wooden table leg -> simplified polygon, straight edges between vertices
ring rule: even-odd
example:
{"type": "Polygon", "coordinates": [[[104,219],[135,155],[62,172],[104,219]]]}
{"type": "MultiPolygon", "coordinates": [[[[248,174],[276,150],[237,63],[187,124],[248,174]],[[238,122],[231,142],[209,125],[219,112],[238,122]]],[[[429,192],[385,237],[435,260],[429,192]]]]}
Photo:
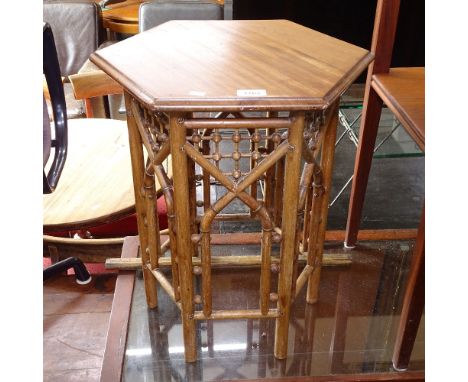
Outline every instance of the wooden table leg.
{"type": "Polygon", "coordinates": [[[407,369],[422,315],[424,309],[425,295],[425,237],[425,212],[423,210],[414,252],[408,279],[397,335],[392,359],[394,368],[400,372],[407,369]]]}
{"type": "Polygon", "coordinates": [[[289,320],[291,300],[293,264],[295,253],[298,249],[298,242],[296,241],[297,221],[297,209],[299,190],[301,155],[303,139],[304,119],[304,112],[298,112],[293,115],[294,121],[289,130],[288,134],[288,139],[291,149],[286,155],[285,174],[288,174],[284,187],[284,193],[282,219],[282,235],[280,268],[278,284],[278,301],[277,305],[280,316],[276,319],[275,338],[275,346],[274,353],[276,358],[283,359],[287,357],[289,320]]]}
{"type": "Polygon", "coordinates": [[[170,116],[170,140],[172,160],[173,167],[174,203],[174,210],[176,221],[176,233],[179,268],[180,291],[182,308],[181,312],[182,318],[184,343],[185,349],[185,360],[188,362],[195,362],[197,357],[196,346],[196,337],[194,315],[193,292],[192,256],[191,228],[190,221],[188,171],[187,158],[183,150],[186,139],[186,133],[185,128],[179,122],[184,116],[176,114],[170,116]]]}
{"type": "Polygon", "coordinates": [[[131,112],[131,97],[126,91],[124,95],[127,113],[127,120],[132,169],[135,199],[135,207],[137,214],[137,222],[140,244],[140,249],[143,266],[143,273],[147,303],[150,308],[157,308],[157,290],[156,281],[150,270],[146,266],[150,261],[148,241],[148,229],[145,223],[146,203],[145,197],[143,192],[144,188],[144,181],[145,167],[142,142],[135,119],[131,112]]]}
{"type": "MultiPolygon", "coordinates": [[[[199,233],[199,228],[197,222],[196,224],[197,208],[196,204],[197,198],[196,184],[195,175],[195,163],[187,156],[188,181],[189,187],[189,202],[190,206],[189,209],[190,213],[191,231],[192,234],[195,234],[199,233]]],[[[198,256],[198,246],[197,242],[192,244],[193,253],[192,257],[198,256]]],[[[192,131],[187,128],[187,136],[192,136],[192,131]]]]}
{"type": "Polygon", "coordinates": [[[348,214],[345,238],[345,247],[354,247],[356,242],[361,218],[363,205],[370,171],[375,143],[382,109],[382,101],[375,91],[369,86],[364,99],[363,113],[360,130],[359,142],[356,155],[348,214]]]}
{"type": "MultiPolygon", "coordinates": [[[[306,299],[308,303],[315,303],[318,299],[319,284],[320,278],[324,244],[328,213],[328,204],[331,186],[335,146],[336,134],[338,119],[338,101],[333,105],[329,107],[332,114],[325,129],[321,154],[321,164],[323,176],[323,192],[320,203],[320,217],[318,222],[313,221],[309,224],[319,224],[317,239],[317,243],[315,246],[315,253],[313,257],[315,260],[315,264],[310,264],[316,268],[309,277],[306,299]]],[[[309,246],[313,245],[311,242],[309,246]]]]}
{"type": "Polygon", "coordinates": [[[377,5],[371,50],[375,57],[375,61],[369,65],[367,76],[359,140],[356,156],[348,215],[345,240],[345,247],[354,247],[356,242],[368,180],[382,107],[382,101],[371,86],[373,75],[377,73],[387,73],[390,67],[393,47],[398,20],[400,0],[379,0],[377,5]]]}

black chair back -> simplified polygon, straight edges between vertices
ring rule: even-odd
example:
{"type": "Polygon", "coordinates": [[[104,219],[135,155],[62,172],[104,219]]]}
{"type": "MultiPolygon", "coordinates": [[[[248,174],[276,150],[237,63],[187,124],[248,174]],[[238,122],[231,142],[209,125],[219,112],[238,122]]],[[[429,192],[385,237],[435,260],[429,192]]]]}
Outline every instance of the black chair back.
{"type": "MultiPolygon", "coordinates": [[[[66,160],[68,141],[67,116],[65,98],[62,82],[57,52],[51,27],[48,23],[44,23],[43,30],[43,72],[45,76],[51,100],[53,116],[54,134],[54,139],[51,139],[50,128],[50,123],[44,115],[43,127],[44,131],[44,139],[50,139],[50,142],[43,142],[44,149],[50,147],[54,149],[54,158],[47,175],[44,168],[43,177],[43,193],[50,193],[55,190],[66,160]]],[[[43,158],[45,163],[47,158],[43,158]]]]}

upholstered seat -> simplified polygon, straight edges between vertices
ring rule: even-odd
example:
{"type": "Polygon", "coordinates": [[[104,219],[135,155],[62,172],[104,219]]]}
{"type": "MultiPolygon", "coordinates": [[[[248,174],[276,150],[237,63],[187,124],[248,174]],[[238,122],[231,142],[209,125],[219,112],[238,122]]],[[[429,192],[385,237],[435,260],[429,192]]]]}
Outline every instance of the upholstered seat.
{"type": "Polygon", "coordinates": [[[172,0],[174,1],[162,0],[150,2],[141,4],[139,11],[139,30],[142,32],[171,20],[223,20],[223,7],[210,1],[184,0],[172,0]]]}
{"type": "MultiPolygon", "coordinates": [[[[82,100],[76,100],[73,94],[73,90],[71,86],[68,82],[68,76],[74,74],[78,73],[88,58],[99,46],[104,41],[105,37],[104,30],[102,26],[102,18],[100,6],[92,0],[45,0],[43,3],[43,20],[49,24],[54,32],[55,43],[57,51],[61,74],[64,80],[64,84],[65,98],[67,106],[67,118],[85,117],[85,107],[82,100]]],[[[93,100],[92,108],[95,116],[104,116],[104,104],[101,98],[93,100]]]]}

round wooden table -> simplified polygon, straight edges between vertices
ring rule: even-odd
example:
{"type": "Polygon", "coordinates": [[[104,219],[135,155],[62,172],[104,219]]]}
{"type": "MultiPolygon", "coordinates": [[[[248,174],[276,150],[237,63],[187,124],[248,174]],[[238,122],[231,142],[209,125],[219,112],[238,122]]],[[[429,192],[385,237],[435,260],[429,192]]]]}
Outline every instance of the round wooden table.
{"type": "Polygon", "coordinates": [[[136,34],[139,32],[139,7],[143,0],[128,0],[123,2],[106,6],[106,8],[102,10],[103,20],[103,26],[111,31],[115,33],[136,34]]]}
{"type": "MultiPolygon", "coordinates": [[[[74,119],[68,121],[68,152],[65,166],[57,187],[53,193],[43,195],[43,221],[44,231],[48,233],[84,229],[118,220],[135,213],[135,204],[127,125],[125,121],[121,121],[106,119],[74,119]]],[[[156,186],[157,193],[160,187],[156,186]]]]}
{"type": "Polygon", "coordinates": [[[68,121],[68,152],[65,166],[55,191],[50,194],[43,195],[43,223],[45,232],[50,232],[81,228],[118,219],[135,211],[131,166],[126,123],[122,121],[103,119],[76,119],[68,121]]]}

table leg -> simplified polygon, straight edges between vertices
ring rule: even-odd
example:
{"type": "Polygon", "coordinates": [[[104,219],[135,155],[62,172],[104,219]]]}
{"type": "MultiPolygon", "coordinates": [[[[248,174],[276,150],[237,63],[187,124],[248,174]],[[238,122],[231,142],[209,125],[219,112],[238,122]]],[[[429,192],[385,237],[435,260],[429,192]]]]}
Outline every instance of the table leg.
{"type": "Polygon", "coordinates": [[[145,170],[144,181],[144,196],[146,203],[146,210],[145,214],[147,231],[156,234],[149,234],[147,239],[148,241],[148,245],[146,251],[149,256],[151,269],[155,269],[158,268],[158,260],[161,255],[161,248],[159,232],[159,226],[156,203],[157,196],[155,188],[155,183],[154,168],[147,169],[145,170]]]}
{"type": "MultiPolygon", "coordinates": [[[[196,200],[197,200],[196,186],[195,173],[195,163],[187,156],[188,181],[189,187],[189,199],[190,207],[189,205],[191,228],[191,233],[195,234],[199,233],[199,228],[196,222],[197,212],[196,200]]],[[[192,256],[198,256],[198,244],[193,242],[192,249],[193,247],[193,252],[192,256]]],[[[187,135],[189,138],[192,134],[191,130],[187,129],[187,135]]]]}
{"type": "Polygon", "coordinates": [[[147,303],[150,308],[157,308],[157,288],[156,281],[150,270],[146,266],[150,261],[149,250],[147,253],[148,243],[148,229],[145,223],[146,215],[146,202],[144,192],[144,181],[145,167],[142,142],[134,117],[131,112],[131,96],[127,93],[124,94],[127,113],[127,120],[133,179],[135,199],[135,207],[137,214],[137,221],[140,243],[140,249],[143,267],[143,273],[147,303]]]}
{"type": "MultiPolygon", "coordinates": [[[[314,266],[314,270],[309,277],[306,299],[308,303],[315,303],[318,299],[319,285],[323,254],[323,248],[324,244],[328,213],[328,204],[331,187],[332,179],[335,144],[338,119],[338,100],[334,105],[330,106],[330,116],[326,125],[323,140],[321,152],[321,161],[320,165],[322,169],[323,183],[323,188],[319,206],[318,207],[320,216],[318,221],[311,221],[311,224],[319,224],[317,236],[317,242],[315,246],[315,251],[313,258],[315,263],[310,265],[314,266]]],[[[309,247],[313,247],[313,243],[309,243],[309,247]]]]}
{"type": "MultiPolygon", "coordinates": [[[[274,203],[275,193],[274,195],[275,187],[275,175],[276,165],[268,169],[265,174],[264,189],[265,190],[264,195],[264,204],[270,216],[274,217],[274,203]]],[[[271,140],[268,140],[267,147],[267,152],[270,153],[274,150],[273,143],[271,140]]],[[[266,129],[266,134],[271,135],[273,130],[274,129],[266,129]]]]}
{"type": "Polygon", "coordinates": [[[415,249],[408,278],[408,281],[404,298],[402,310],[392,359],[394,368],[400,371],[407,369],[422,315],[424,307],[425,295],[425,273],[424,269],[425,261],[425,213],[423,211],[416,241],[415,249]]]}
{"type": "Polygon", "coordinates": [[[192,263],[192,250],[190,216],[188,172],[187,157],[184,152],[184,146],[186,139],[186,134],[185,127],[180,123],[183,119],[183,114],[175,114],[170,116],[170,141],[173,170],[174,200],[174,212],[176,220],[176,232],[179,267],[179,271],[180,289],[182,309],[181,310],[185,351],[185,360],[188,362],[195,362],[197,357],[196,350],[196,338],[194,317],[192,263]]]}
{"type": "MultiPolygon", "coordinates": [[[[276,179],[276,166],[280,161],[265,172],[265,187],[264,203],[267,210],[271,217],[274,217],[275,197],[276,183],[278,183],[276,179]]],[[[275,148],[275,144],[271,139],[267,139],[266,146],[267,152],[270,154],[275,148]]],[[[276,130],[268,127],[265,132],[267,136],[271,136],[276,130]]],[[[268,115],[269,118],[278,118],[278,112],[269,112],[268,115]]]]}
{"type": "Polygon", "coordinates": [[[357,240],[357,235],[359,228],[368,180],[371,167],[373,154],[382,108],[382,101],[370,85],[366,90],[364,99],[363,112],[360,129],[359,140],[356,156],[352,184],[345,238],[345,247],[354,247],[357,240]]]}
{"type": "Polygon", "coordinates": [[[279,312],[279,316],[276,320],[275,337],[275,348],[274,353],[276,358],[283,359],[287,356],[289,322],[292,288],[292,284],[293,262],[295,254],[298,250],[298,245],[296,232],[297,228],[297,210],[299,191],[300,170],[304,123],[304,112],[299,112],[292,115],[294,121],[288,131],[288,140],[291,150],[286,154],[285,173],[287,177],[285,180],[282,219],[282,235],[280,262],[280,268],[278,284],[278,300],[277,307],[279,312]]]}
{"type": "Polygon", "coordinates": [[[284,172],[284,158],[281,158],[276,164],[276,171],[275,175],[276,179],[274,195],[275,199],[274,204],[275,202],[274,211],[274,220],[275,226],[280,226],[281,222],[281,207],[283,199],[284,172]]]}

